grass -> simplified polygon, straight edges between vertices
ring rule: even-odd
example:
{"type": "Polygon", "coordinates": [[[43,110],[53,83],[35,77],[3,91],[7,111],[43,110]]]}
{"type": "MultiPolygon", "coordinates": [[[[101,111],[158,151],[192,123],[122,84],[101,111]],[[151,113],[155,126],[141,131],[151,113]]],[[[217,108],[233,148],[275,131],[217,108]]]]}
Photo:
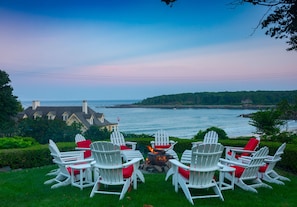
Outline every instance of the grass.
{"type": "MultiPolygon", "coordinates": [[[[182,207],[192,206],[185,197],[181,189],[178,193],[175,192],[170,180],[165,182],[165,174],[145,174],[146,183],[139,183],[137,190],[131,190],[126,194],[124,199],[120,201],[118,195],[107,195],[97,194],[92,198],[89,197],[91,190],[91,186],[82,190],[71,185],[62,187],[55,189],[51,189],[49,185],[44,185],[43,182],[51,177],[44,175],[55,167],[53,166],[48,166],[44,167],[0,173],[0,207],[28,206],[33,207],[41,206],[45,207],[56,206],[70,207],[81,206],[127,207],[142,207],[146,205],[150,205],[154,207],[182,207]]],[[[218,198],[194,199],[195,206],[232,206],[243,207],[272,206],[285,207],[296,206],[297,200],[296,194],[297,190],[297,176],[284,172],[280,172],[284,175],[290,178],[292,182],[286,182],[286,185],[282,185],[270,184],[274,189],[258,188],[258,193],[244,191],[237,187],[233,190],[222,191],[225,201],[222,201],[218,198]]]]}

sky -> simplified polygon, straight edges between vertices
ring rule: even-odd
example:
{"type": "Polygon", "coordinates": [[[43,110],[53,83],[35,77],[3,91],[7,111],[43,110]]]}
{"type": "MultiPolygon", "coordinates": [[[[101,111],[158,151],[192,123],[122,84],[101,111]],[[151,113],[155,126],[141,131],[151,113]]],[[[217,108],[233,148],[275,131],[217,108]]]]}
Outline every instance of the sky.
{"type": "Polygon", "coordinates": [[[140,100],[150,97],[169,94],[203,92],[273,90],[297,90],[297,63],[296,52],[288,52],[285,40],[276,40],[265,35],[265,31],[260,28],[256,29],[267,8],[247,4],[235,6],[228,4],[234,0],[177,0],[171,7],[158,0],[42,0],[0,0],[0,69],[6,71],[10,78],[14,94],[21,101],[44,100],[140,100]]]}

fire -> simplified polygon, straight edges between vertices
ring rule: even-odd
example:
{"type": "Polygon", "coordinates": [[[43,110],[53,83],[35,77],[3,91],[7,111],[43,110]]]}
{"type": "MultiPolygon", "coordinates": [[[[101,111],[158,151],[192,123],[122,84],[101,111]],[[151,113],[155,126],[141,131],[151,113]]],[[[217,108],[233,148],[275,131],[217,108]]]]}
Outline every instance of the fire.
{"type": "Polygon", "coordinates": [[[154,149],[150,146],[147,146],[147,148],[150,152],[154,153],[154,149]]]}

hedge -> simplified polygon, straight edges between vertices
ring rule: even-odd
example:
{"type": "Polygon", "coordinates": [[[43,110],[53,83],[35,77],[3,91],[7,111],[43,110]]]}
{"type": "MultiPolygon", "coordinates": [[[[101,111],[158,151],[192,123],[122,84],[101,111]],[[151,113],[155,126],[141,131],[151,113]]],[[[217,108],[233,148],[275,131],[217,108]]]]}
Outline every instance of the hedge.
{"type": "MultiPolygon", "coordinates": [[[[0,150],[0,168],[2,168],[8,166],[12,169],[27,168],[39,167],[41,166],[50,165],[53,163],[52,160],[48,146],[49,145],[37,145],[30,147],[26,148],[14,149],[4,149],[0,150]]],[[[57,143],[58,146],[61,151],[65,151],[74,150],[76,144],[72,143],[57,143]]]]}
{"type": "MultiPolygon", "coordinates": [[[[0,168],[8,166],[12,169],[27,168],[38,167],[52,164],[52,158],[49,151],[47,143],[46,145],[41,145],[20,149],[10,149],[0,150],[0,168]]],[[[291,172],[297,175],[297,149],[296,144],[287,144],[284,155],[283,154],[282,159],[277,165],[277,166],[283,169],[291,172]]],[[[148,152],[147,147],[153,139],[151,138],[127,138],[126,141],[137,141],[137,149],[141,151],[145,156],[148,152]]],[[[171,138],[178,142],[174,147],[174,149],[179,156],[186,149],[191,149],[192,144],[190,143],[194,140],[171,138]]],[[[231,139],[227,140],[218,140],[225,146],[244,146],[247,141],[246,139],[240,140],[236,139],[231,139]]],[[[269,146],[269,154],[272,156],[281,144],[280,142],[275,142],[261,141],[260,147],[265,146],[269,146]]],[[[74,150],[75,146],[74,142],[68,143],[57,143],[58,147],[61,151],[65,151],[74,150]]]]}

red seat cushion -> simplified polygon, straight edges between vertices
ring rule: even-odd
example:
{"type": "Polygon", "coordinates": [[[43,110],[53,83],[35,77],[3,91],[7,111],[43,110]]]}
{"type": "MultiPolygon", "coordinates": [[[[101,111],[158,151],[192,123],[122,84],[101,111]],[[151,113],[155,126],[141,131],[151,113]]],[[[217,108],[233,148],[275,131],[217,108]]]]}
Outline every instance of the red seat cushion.
{"type": "MultiPolygon", "coordinates": [[[[259,140],[253,137],[253,138],[250,139],[244,148],[244,150],[248,150],[252,151],[255,150],[258,145],[259,141],[259,140]]],[[[248,156],[251,154],[249,153],[242,153],[241,156],[248,156]]]]}
{"type": "Polygon", "coordinates": [[[185,170],[185,169],[179,167],[178,170],[178,171],[184,178],[189,179],[190,173],[190,171],[189,170],[185,170]]]}
{"type": "MultiPolygon", "coordinates": [[[[243,149],[245,150],[254,151],[258,145],[259,144],[259,140],[253,137],[253,138],[250,139],[243,149]]],[[[241,153],[243,154],[235,154],[235,158],[237,159],[241,156],[250,156],[250,153],[246,152],[241,153]]],[[[228,155],[230,155],[231,157],[232,153],[230,150],[228,153],[227,151],[228,155]]]]}
{"type": "Polygon", "coordinates": [[[121,147],[120,145],[120,150],[130,150],[132,149],[124,145],[122,145],[121,147]]]}
{"type": "MultiPolygon", "coordinates": [[[[75,169],[73,172],[74,172],[74,175],[76,175],[80,174],[80,171],[75,169]]],[[[71,175],[71,168],[69,167],[67,167],[67,170],[70,175],[71,175]]]]}
{"type": "Polygon", "coordinates": [[[266,165],[260,167],[259,170],[259,172],[264,173],[266,170],[268,166],[268,164],[264,164],[266,165]]]}
{"type": "Polygon", "coordinates": [[[123,172],[122,170],[123,176],[124,178],[128,178],[132,176],[134,169],[133,165],[131,165],[125,168],[123,168],[123,172]]]}
{"type": "MultiPolygon", "coordinates": [[[[86,148],[90,148],[91,142],[92,144],[91,140],[87,140],[83,141],[77,142],[77,147],[86,148]]],[[[91,156],[91,150],[86,150],[84,153],[84,158],[87,158],[91,156]]]]}
{"type": "Polygon", "coordinates": [[[170,143],[169,145],[156,145],[155,148],[158,149],[166,149],[170,147],[171,147],[170,143]]]}
{"type": "Polygon", "coordinates": [[[235,177],[240,178],[238,177],[242,177],[241,176],[244,171],[246,169],[240,166],[230,166],[234,168],[235,168],[235,177]]]}

